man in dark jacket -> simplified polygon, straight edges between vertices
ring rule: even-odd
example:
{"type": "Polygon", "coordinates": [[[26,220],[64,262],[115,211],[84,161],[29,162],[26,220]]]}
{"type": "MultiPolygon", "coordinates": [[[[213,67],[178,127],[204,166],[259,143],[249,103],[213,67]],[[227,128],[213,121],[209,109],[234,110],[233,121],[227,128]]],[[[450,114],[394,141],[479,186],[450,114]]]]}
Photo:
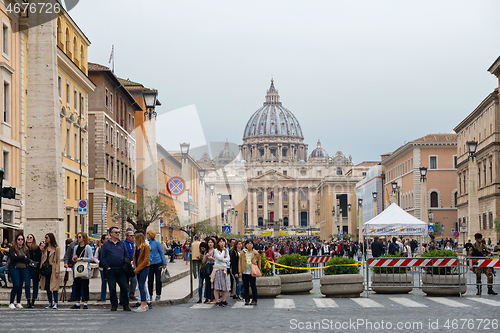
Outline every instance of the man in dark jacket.
{"type": "Polygon", "coordinates": [[[111,227],[109,230],[110,239],[103,244],[101,250],[102,251],[101,258],[103,268],[107,273],[111,305],[112,306],[111,311],[117,311],[118,303],[116,288],[116,283],[118,283],[120,290],[120,300],[124,311],[130,311],[128,293],[128,280],[123,268],[124,259],[128,254],[125,243],[119,240],[119,229],[116,227],[111,227]]]}
{"type": "Polygon", "coordinates": [[[393,236],[392,241],[389,245],[389,247],[388,251],[390,255],[395,255],[397,251],[398,252],[400,251],[400,247],[399,246],[396,242],[397,242],[397,238],[393,236]]]}
{"type": "Polygon", "coordinates": [[[380,257],[380,256],[385,254],[385,249],[383,245],[379,241],[379,237],[375,235],[374,240],[371,244],[372,254],[373,257],[380,257]]]}

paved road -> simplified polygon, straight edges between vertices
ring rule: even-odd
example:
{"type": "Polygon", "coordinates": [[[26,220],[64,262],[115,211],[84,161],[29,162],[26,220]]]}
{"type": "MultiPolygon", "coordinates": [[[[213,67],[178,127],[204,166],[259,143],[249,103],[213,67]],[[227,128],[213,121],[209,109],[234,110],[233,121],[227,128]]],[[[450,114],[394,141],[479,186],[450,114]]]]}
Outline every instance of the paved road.
{"type": "Polygon", "coordinates": [[[193,301],[182,305],[166,307],[157,307],[145,313],[139,314],[120,311],[111,312],[107,309],[71,310],[67,309],[51,310],[7,310],[4,306],[0,311],[0,329],[1,333],[14,332],[82,332],[86,331],[115,332],[169,332],[181,330],[190,332],[218,330],[224,332],[243,330],[262,332],[316,331],[375,332],[407,332],[411,331],[442,332],[499,332],[499,327],[500,297],[493,296],[454,298],[431,298],[419,294],[399,295],[373,295],[369,298],[347,299],[325,299],[318,292],[309,295],[281,296],[276,299],[261,299],[256,307],[246,306],[231,299],[229,308],[215,308],[214,306],[197,304],[193,301]],[[397,325],[403,325],[401,330],[397,325]]]}

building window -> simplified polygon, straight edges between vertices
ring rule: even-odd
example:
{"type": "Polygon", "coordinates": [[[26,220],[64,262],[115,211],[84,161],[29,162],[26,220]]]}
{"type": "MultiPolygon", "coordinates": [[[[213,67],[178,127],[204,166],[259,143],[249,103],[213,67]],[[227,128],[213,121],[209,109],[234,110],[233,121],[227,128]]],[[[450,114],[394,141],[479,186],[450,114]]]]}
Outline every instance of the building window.
{"type": "Polygon", "coordinates": [[[108,108],[109,108],[109,92],[107,88],[105,90],[105,107],[108,108]]]}
{"type": "Polygon", "coordinates": [[[301,170],[300,173],[301,176],[306,176],[306,170],[301,170]]]}
{"type": "Polygon", "coordinates": [[[282,152],[282,156],[285,157],[287,156],[287,149],[284,149],[283,147],[282,152]]]}
{"type": "Polygon", "coordinates": [[[110,93],[109,96],[109,102],[110,112],[113,113],[113,94],[110,93]]]}
{"type": "Polygon", "coordinates": [[[429,159],[429,169],[437,169],[438,167],[438,165],[437,156],[430,156],[429,159]]]}
{"type": "Polygon", "coordinates": [[[11,120],[11,90],[10,83],[5,81],[4,80],[3,89],[3,122],[4,122],[9,124],[11,120]]]}
{"type": "Polygon", "coordinates": [[[262,193],[259,193],[258,196],[258,201],[261,202],[262,202],[262,193]]]}
{"type": "Polygon", "coordinates": [[[109,179],[109,158],[107,155],[106,160],[106,164],[105,177],[108,181],[109,179]]]}
{"type": "Polygon", "coordinates": [[[453,158],[453,168],[456,169],[457,167],[457,155],[454,155],[453,158]]]}
{"type": "Polygon", "coordinates": [[[2,50],[3,56],[8,58],[9,56],[10,35],[10,31],[9,26],[7,23],[2,20],[2,50]]]}
{"type": "Polygon", "coordinates": [[[283,176],[284,174],[286,176],[287,174],[287,170],[284,170],[283,172],[283,176]]]}
{"type": "Polygon", "coordinates": [[[321,177],[322,175],[322,174],[321,170],[317,170],[317,177],[321,177]]]}
{"type": "Polygon", "coordinates": [[[493,216],[492,212],[489,212],[489,229],[493,229],[494,228],[493,224],[494,226],[493,220],[493,216]]]}
{"type": "Polygon", "coordinates": [[[75,87],[74,94],[74,112],[78,113],[78,91],[75,87]]]}
{"type": "Polygon", "coordinates": [[[439,197],[437,192],[436,191],[432,191],[430,195],[430,203],[432,208],[439,207],[439,197]]]}
{"type": "Polygon", "coordinates": [[[257,176],[258,176],[262,175],[262,171],[257,171],[257,176]]]}
{"type": "Polygon", "coordinates": [[[458,199],[458,194],[455,190],[453,199],[454,201],[454,207],[457,207],[458,199]]]}
{"type": "Polygon", "coordinates": [[[340,176],[344,173],[343,172],[342,168],[338,167],[337,170],[336,174],[340,176]]]}
{"type": "Polygon", "coordinates": [[[74,197],[75,199],[78,198],[78,183],[76,179],[74,181],[74,197]]]}
{"type": "Polygon", "coordinates": [[[66,195],[69,200],[70,197],[70,177],[67,177],[66,184],[66,195]]]}
{"type": "Polygon", "coordinates": [[[7,210],[3,210],[3,222],[8,224],[12,224],[14,223],[13,218],[13,211],[7,210]]]}
{"type": "Polygon", "coordinates": [[[306,201],[306,194],[305,190],[301,190],[301,201],[306,201]]]}
{"type": "Polygon", "coordinates": [[[80,113],[81,117],[85,118],[86,108],[85,103],[85,99],[83,95],[81,93],[80,96],[80,113]]]}
{"type": "Polygon", "coordinates": [[[487,227],[487,218],[486,213],[483,213],[483,229],[486,229],[487,227]]]}
{"type": "Polygon", "coordinates": [[[284,191],[283,198],[284,201],[288,201],[288,194],[289,193],[285,192],[284,191]]]}
{"type": "Polygon", "coordinates": [[[58,75],[58,88],[59,100],[62,101],[63,90],[62,89],[62,77],[59,73],[58,75]]]}
{"type": "Polygon", "coordinates": [[[82,163],[85,163],[86,160],[85,155],[85,138],[86,137],[82,136],[81,141],[81,157],[82,163]]]}
{"type": "Polygon", "coordinates": [[[66,155],[69,156],[71,155],[71,149],[70,126],[67,127],[66,136],[66,155]]]}
{"type": "Polygon", "coordinates": [[[4,180],[9,181],[10,179],[10,159],[9,152],[7,151],[3,151],[2,160],[2,164],[4,171],[4,180]]]}
{"type": "Polygon", "coordinates": [[[288,217],[284,217],[283,219],[283,223],[284,227],[288,227],[289,225],[289,221],[288,217]]]}
{"type": "Polygon", "coordinates": [[[105,124],[106,129],[105,133],[106,143],[110,142],[109,141],[109,125],[106,121],[106,126],[105,124]]]}
{"type": "Polygon", "coordinates": [[[79,143],[78,136],[78,130],[75,126],[74,131],[74,158],[77,159],[79,158],[78,151],[78,141],[79,143]]]}
{"type": "Polygon", "coordinates": [[[490,157],[489,164],[489,175],[490,183],[493,183],[492,168],[492,160],[490,157]]]}
{"type": "Polygon", "coordinates": [[[113,142],[114,132],[113,127],[111,127],[110,132],[110,142],[111,146],[113,146],[113,142]]]}
{"type": "Polygon", "coordinates": [[[263,219],[264,218],[260,217],[258,219],[258,225],[259,227],[263,227],[263,219]]]}
{"type": "Polygon", "coordinates": [[[71,86],[69,81],[67,81],[66,84],[66,99],[67,107],[70,108],[71,108],[71,86]]]}
{"type": "Polygon", "coordinates": [[[119,151],[120,147],[120,135],[117,129],[116,134],[116,143],[117,151],[119,151]]]}

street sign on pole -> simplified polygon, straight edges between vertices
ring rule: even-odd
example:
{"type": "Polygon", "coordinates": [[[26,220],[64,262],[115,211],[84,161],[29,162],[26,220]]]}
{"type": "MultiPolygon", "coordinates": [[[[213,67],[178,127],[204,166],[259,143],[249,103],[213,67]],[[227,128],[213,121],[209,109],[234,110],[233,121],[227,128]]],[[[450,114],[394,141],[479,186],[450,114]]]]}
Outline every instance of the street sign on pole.
{"type": "Polygon", "coordinates": [[[88,213],[88,204],[87,200],[79,200],[78,203],[78,214],[81,215],[87,215],[88,213]]]}
{"type": "Polygon", "coordinates": [[[428,231],[429,233],[433,233],[434,231],[434,225],[428,225],[428,231]]]}
{"type": "Polygon", "coordinates": [[[460,234],[458,231],[456,231],[453,233],[454,237],[458,238],[460,234]]]}
{"type": "Polygon", "coordinates": [[[227,225],[224,225],[223,228],[223,233],[231,233],[231,226],[227,225]]]}
{"type": "Polygon", "coordinates": [[[160,219],[160,227],[164,227],[164,220],[162,219],[160,219]]]}
{"type": "Polygon", "coordinates": [[[175,177],[170,178],[167,184],[167,191],[173,196],[179,196],[183,194],[186,188],[185,181],[180,177],[177,176],[175,177]]]}
{"type": "Polygon", "coordinates": [[[460,232],[463,233],[467,233],[468,232],[468,228],[466,226],[464,227],[460,227],[460,232]]]}

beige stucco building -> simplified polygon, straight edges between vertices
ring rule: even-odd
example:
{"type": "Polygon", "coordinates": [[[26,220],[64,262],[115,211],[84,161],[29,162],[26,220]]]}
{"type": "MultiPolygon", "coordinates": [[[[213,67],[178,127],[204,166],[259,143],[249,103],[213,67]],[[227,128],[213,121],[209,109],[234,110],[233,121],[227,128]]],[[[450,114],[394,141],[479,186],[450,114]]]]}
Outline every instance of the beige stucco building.
{"type": "Polygon", "coordinates": [[[389,203],[395,203],[412,215],[426,222],[430,220],[428,216],[432,216],[432,221],[439,222],[444,225],[444,233],[436,236],[451,237],[451,229],[458,230],[457,219],[457,189],[456,176],[457,154],[457,134],[430,134],[407,143],[396,150],[391,154],[384,155],[381,163],[385,169],[383,192],[384,207],[389,203]],[[420,178],[420,167],[427,167],[427,179],[424,185],[420,178]],[[392,183],[397,183],[397,190],[393,192],[392,183]]]}
{"type": "MultiPolygon", "coordinates": [[[[476,232],[482,233],[485,239],[491,238],[495,243],[500,237],[494,229],[494,220],[500,217],[500,190],[498,185],[500,181],[500,134],[498,126],[500,120],[499,99],[499,88],[496,88],[455,128],[458,136],[457,140],[458,148],[458,219],[468,227],[468,235],[471,240],[476,232]],[[477,141],[476,157],[469,162],[467,141],[477,141]],[[469,196],[473,197],[469,203],[469,196]],[[473,172],[470,172],[472,166],[473,172]]],[[[500,56],[490,67],[488,71],[499,79],[500,88],[500,56]]]]}

